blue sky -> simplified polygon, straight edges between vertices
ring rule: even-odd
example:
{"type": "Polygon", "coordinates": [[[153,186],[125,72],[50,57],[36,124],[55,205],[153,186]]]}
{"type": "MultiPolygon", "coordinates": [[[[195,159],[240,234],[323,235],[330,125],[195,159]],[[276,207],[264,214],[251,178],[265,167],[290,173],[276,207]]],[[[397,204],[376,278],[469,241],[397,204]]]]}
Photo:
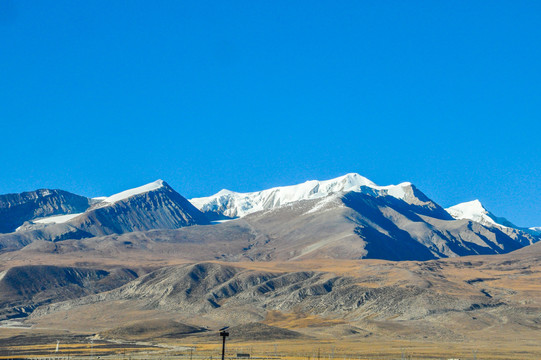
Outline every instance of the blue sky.
{"type": "Polygon", "coordinates": [[[523,226],[541,226],[541,152],[539,143],[541,111],[541,3],[537,1],[152,1],[44,1],[0,0],[0,193],[18,192],[40,188],[60,188],[88,196],[107,195],[161,178],[187,197],[210,195],[223,188],[239,191],[250,191],[357,172],[382,185],[410,181],[443,206],[478,198],[493,212],[523,226]]]}

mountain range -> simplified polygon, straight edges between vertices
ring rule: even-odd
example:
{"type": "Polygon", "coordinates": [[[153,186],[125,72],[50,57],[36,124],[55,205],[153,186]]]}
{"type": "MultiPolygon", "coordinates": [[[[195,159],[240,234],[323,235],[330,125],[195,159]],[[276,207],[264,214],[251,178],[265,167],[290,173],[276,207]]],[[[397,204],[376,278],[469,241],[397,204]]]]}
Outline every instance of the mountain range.
{"type": "Polygon", "coordinates": [[[445,209],[429,198],[411,183],[386,186],[379,186],[357,174],[348,174],[337,178],[324,181],[308,181],[298,185],[279,187],[252,193],[241,193],[223,190],[212,196],[187,200],[161,180],[107,197],[90,199],[60,190],[39,190],[28,193],[4,195],[0,197],[0,223],[4,233],[0,235],[0,251],[9,251],[21,249],[38,241],[57,242],[105,237],[103,241],[110,241],[107,235],[121,235],[127,239],[137,237],[139,232],[145,232],[148,239],[159,236],[161,242],[177,243],[178,247],[197,246],[209,247],[197,239],[217,238],[228,246],[228,251],[211,252],[199,259],[231,259],[270,260],[274,259],[287,260],[319,257],[349,259],[372,258],[390,260],[424,260],[469,255],[506,253],[532,244],[541,238],[537,230],[520,228],[503,218],[495,216],[484,208],[477,200],[445,209]]]}
{"type": "Polygon", "coordinates": [[[25,193],[0,195],[0,349],[19,340],[19,329],[9,335],[14,322],[29,327],[28,335],[54,331],[55,336],[90,336],[94,339],[129,340],[164,339],[191,336],[203,341],[211,329],[231,324],[231,338],[262,339],[350,339],[355,342],[365,339],[411,339],[435,341],[482,341],[508,340],[508,332],[534,343],[541,328],[541,291],[539,277],[541,270],[541,232],[539,228],[521,228],[491,213],[477,200],[445,209],[409,182],[381,187],[358,174],[247,193],[225,190],[204,198],[186,199],[161,180],[107,197],[89,198],[60,190],[43,189],[25,193]]]}

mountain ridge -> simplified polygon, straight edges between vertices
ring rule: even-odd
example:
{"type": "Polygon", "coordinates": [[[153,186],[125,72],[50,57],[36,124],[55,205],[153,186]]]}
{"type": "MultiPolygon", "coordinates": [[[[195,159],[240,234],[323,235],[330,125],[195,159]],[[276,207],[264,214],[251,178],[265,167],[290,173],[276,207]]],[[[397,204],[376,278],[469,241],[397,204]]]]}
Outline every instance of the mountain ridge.
{"type": "Polygon", "coordinates": [[[0,195],[0,233],[8,233],[14,231],[26,221],[42,217],[57,215],[62,215],[81,212],[89,208],[94,201],[86,197],[74,194],[63,190],[55,189],[38,189],[38,190],[19,193],[0,195]]]}
{"type": "MultiPolygon", "coordinates": [[[[255,241],[232,251],[224,251],[222,255],[231,260],[240,258],[293,260],[320,256],[350,259],[373,258],[392,260],[422,260],[478,254],[497,254],[512,251],[539,241],[539,235],[533,230],[504,226],[495,222],[498,218],[489,213],[478,201],[444,209],[408,181],[397,185],[379,186],[358,174],[351,173],[331,180],[307,182],[286,187],[278,187],[251,193],[237,193],[224,189],[215,196],[186,200],[162,179],[97,200],[84,212],[36,219],[26,222],[14,233],[0,235],[0,249],[7,251],[20,249],[36,241],[60,241],[96,238],[162,229],[174,230],[195,225],[209,225],[216,218],[231,220],[229,215],[240,214],[246,226],[224,226],[217,224],[215,229],[194,229],[186,232],[186,236],[201,239],[210,233],[217,243],[211,248],[216,250],[234,243],[236,238],[255,241]],[[201,212],[194,204],[207,212],[201,212]]],[[[175,239],[177,235],[171,232],[160,235],[175,239]]],[[[185,247],[185,239],[179,244],[172,240],[176,247],[185,247]]],[[[201,259],[215,258],[208,254],[201,259]]],[[[185,238],[194,245],[193,239],[185,238]]],[[[151,232],[148,236],[159,236],[151,232]]],[[[199,253],[209,253],[203,249],[199,253]]]]}
{"type": "Polygon", "coordinates": [[[74,217],[58,223],[28,222],[22,225],[16,233],[0,235],[0,248],[11,240],[11,246],[18,247],[25,246],[34,240],[59,241],[69,239],[78,239],[137,231],[165,228],[173,229],[192,225],[209,223],[205,216],[201,213],[187,200],[175,191],[165,181],[159,180],[158,181],[113,195],[91,206],[83,212],[74,217]]]}
{"type": "MultiPolygon", "coordinates": [[[[422,193],[411,182],[404,182],[397,185],[380,186],[366,178],[356,173],[351,173],[329,180],[312,180],[299,184],[277,187],[249,193],[240,193],[224,189],[215,194],[207,197],[189,199],[198,209],[216,219],[242,217],[255,212],[275,208],[293,202],[324,197],[328,195],[341,192],[346,193],[352,191],[365,193],[380,196],[388,195],[404,201],[413,205],[428,205],[433,208],[439,208],[439,206],[422,193]]],[[[445,212],[442,207],[441,216],[446,216],[445,212]]]]}

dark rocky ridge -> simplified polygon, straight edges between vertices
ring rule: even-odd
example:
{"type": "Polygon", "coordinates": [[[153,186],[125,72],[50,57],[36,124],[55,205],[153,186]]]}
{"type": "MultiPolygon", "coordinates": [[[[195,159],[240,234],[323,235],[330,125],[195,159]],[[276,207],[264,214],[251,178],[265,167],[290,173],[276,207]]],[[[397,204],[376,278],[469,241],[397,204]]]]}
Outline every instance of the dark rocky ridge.
{"type": "Polygon", "coordinates": [[[187,226],[209,224],[207,218],[186,199],[170,187],[167,183],[163,182],[163,186],[155,190],[132,196],[124,200],[105,206],[101,203],[97,204],[84,214],[72,220],[70,224],[95,236],[114,234],[119,234],[136,231],[143,231],[153,229],[175,229],[187,226]]]}
{"type": "Polygon", "coordinates": [[[0,250],[11,250],[23,247],[36,240],[59,241],[70,239],[81,239],[107,235],[155,229],[174,229],[199,224],[209,224],[207,218],[187,200],[175,191],[164,182],[162,187],[145,193],[135,195],[112,204],[98,203],[79,216],[67,222],[59,224],[51,224],[35,230],[20,231],[15,233],[0,235],[0,250]]]}
{"type": "Polygon", "coordinates": [[[39,190],[17,194],[0,195],[0,233],[8,233],[12,232],[26,221],[42,217],[83,212],[88,209],[92,202],[91,199],[61,190],[40,189],[39,190]]]}

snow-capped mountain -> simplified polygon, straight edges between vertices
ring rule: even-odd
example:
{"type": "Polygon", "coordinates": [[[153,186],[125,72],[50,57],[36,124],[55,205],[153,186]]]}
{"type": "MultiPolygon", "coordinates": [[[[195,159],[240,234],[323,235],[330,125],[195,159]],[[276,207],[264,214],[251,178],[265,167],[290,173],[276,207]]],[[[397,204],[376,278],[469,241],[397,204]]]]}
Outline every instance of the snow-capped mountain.
{"type": "MultiPolygon", "coordinates": [[[[138,236],[144,231],[144,238],[174,243],[187,241],[193,248],[202,243],[202,253],[214,259],[217,252],[226,258],[273,259],[292,259],[324,257],[352,259],[373,258],[392,260],[422,260],[466,255],[507,253],[540,240],[539,228],[525,229],[518,228],[503,218],[496,217],[476,201],[457,205],[446,210],[430,199],[412,184],[407,182],[396,185],[380,186],[358,174],[348,174],[331,180],[319,181],[315,180],[291,186],[278,187],[251,193],[240,193],[224,190],[213,196],[187,200],[161,180],[107,197],[89,199],[83,198],[85,205],[78,212],[71,208],[60,208],[50,212],[33,204],[25,217],[28,221],[16,223],[18,231],[0,235],[0,251],[15,251],[38,240],[52,241],[75,240],[94,238],[110,241],[108,235],[138,236]],[[190,227],[194,225],[206,225],[211,220],[236,218],[243,217],[239,221],[213,226],[190,227]],[[238,252],[222,249],[220,244],[230,244],[239,241],[243,244],[238,252]]],[[[43,208],[48,211],[52,202],[47,200],[43,208]]],[[[5,212],[10,219],[9,207],[5,212]]]]}
{"type": "Polygon", "coordinates": [[[161,179],[149,184],[122,192],[102,199],[83,212],[79,213],[34,219],[26,222],[17,229],[17,236],[32,240],[37,239],[55,241],[65,239],[79,239],[97,236],[155,229],[175,229],[185,226],[200,224],[208,224],[207,218],[187,200],[175,191],[161,179]]]}
{"type": "MultiPolygon", "coordinates": [[[[263,241],[247,247],[247,256],[254,257],[266,256],[283,260],[294,260],[310,258],[339,258],[350,259],[371,258],[391,260],[425,260],[457,256],[506,253],[531,244],[537,239],[521,231],[510,228],[488,226],[467,220],[455,220],[450,216],[446,219],[432,216],[426,212],[424,207],[412,205],[390,196],[375,196],[365,193],[353,191],[333,194],[326,197],[293,202],[279,207],[254,213],[235,222],[237,229],[248,224],[249,233],[257,234],[263,241]]],[[[236,234],[233,238],[242,238],[241,234],[236,234]]]]}
{"type": "Polygon", "coordinates": [[[467,219],[489,226],[496,226],[516,228],[518,227],[516,226],[506,219],[502,217],[497,217],[485,208],[478,199],[472,201],[461,203],[445,209],[454,219],[467,219]]]}
{"type": "Polygon", "coordinates": [[[92,204],[85,212],[73,213],[37,218],[29,221],[16,229],[16,231],[24,231],[38,228],[42,228],[46,225],[53,224],[62,224],[70,221],[93,210],[106,207],[111,206],[118,202],[127,200],[132,197],[155,191],[165,186],[169,186],[160,179],[151,183],[131,189],[126,190],[108,197],[98,197],[90,199],[92,204]]]}
{"type": "Polygon", "coordinates": [[[215,218],[233,218],[242,217],[259,211],[273,209],[291,203],[303,200],[322,198],[331,194],[351,192],[359,192],[379,196],[390,196],[404,201],[410,204],[424,206],[433,209],[441,209],[409,182],[404,182],[397,185],[380,186],[360,175],[355,173],[351,173],[334,179],[324,181],[312,180],[300,184],[273,188],[256,192],[240,193],[224,189],[213,196],[189,199],[191,203],[204,213],[215,218]]]}
{"type": "Polygon", "coordinates": [[[117,202],[122,201],[134,196],[143,194],[157,190],[164,187],[164,186],[168,186],[163,180],[159,179],[158,180],[142,186],[126,190],[108,197],[102,197],[94,198],[100,201],[92,208],[98,208],[102,207],[109,206],[117,202]]]}
{"type": "MultiPolygon", "coordinates": [[[[33,202],[38,204],[33,205],[39,210],[34,214],[27,213],[23,218],[26,222],[15,229],[15,231],[23,231],[41,228],[51,224],[61,224],[66,223],[86,213],[87,211],[112,205],[117,202],[125,200],[131,197],[149,192],[154,191],[164,186],[164,180],[158,180],[148,184],[121,192],[108,197],[98,197],[90,199],[58,190],[51,190],[45,189],[27,193],[10,195],[11,197],[17,197],[21,203],[21,199],[28,198],[33,202]],[[44,199],[52,199],[54,204],[61,202],[54,196],[62,193],[67,194],[79,201],[83,205],[75,208],[63,205],[54,210],[48,211],[44,211],[48,208],[44,204],[44,199]],[[73,209],[80,210],[74,213],[73,209]],[[53,215],[51,216],[42,216],[44,215],[53,215]]],[[[29,205],[23,202],[21,205],[28,207],[29,205]]],[[[7,204],[5,208],[14,206],[7,204]]],[[[3,195],[4,199],[9,195],[3,195]]]]}
{"type": "Polygon", "coordinates": [[[106,198],[93,206],[84,214],[70,221],[70,223],[94,235],[118,234],[135,231],[144,231],[154,229],[175,229],[185,226],[208,223],[207,218],[187,200],[173,189],[163,180],[158,180],[149,184],[119,193],[106,198]]]}

